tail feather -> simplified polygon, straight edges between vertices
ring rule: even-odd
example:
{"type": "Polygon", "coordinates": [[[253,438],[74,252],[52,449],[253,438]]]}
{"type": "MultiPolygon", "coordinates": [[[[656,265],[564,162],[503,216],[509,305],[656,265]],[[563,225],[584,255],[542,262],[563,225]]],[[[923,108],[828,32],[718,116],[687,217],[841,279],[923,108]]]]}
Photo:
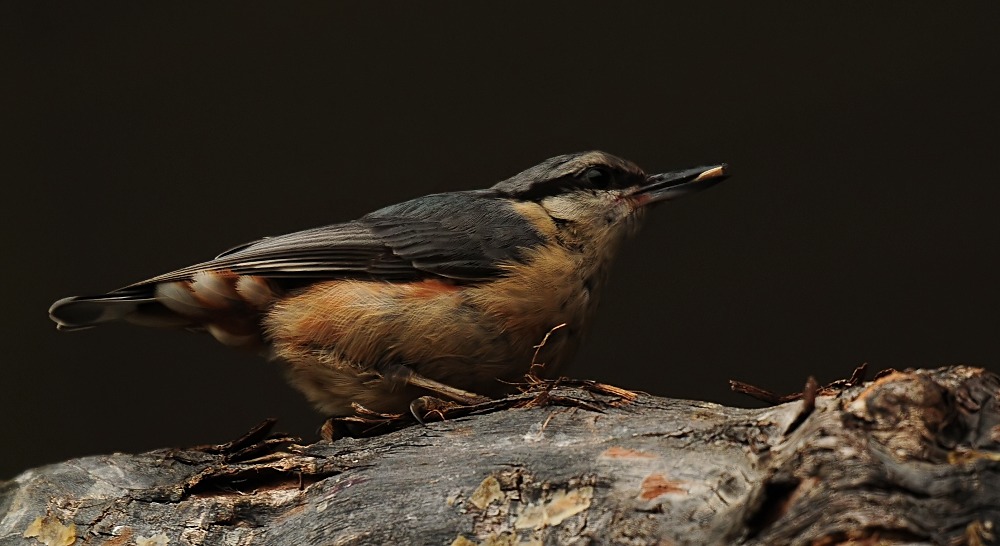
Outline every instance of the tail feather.
{"type": "MultiPolygon", "coordinates": [[[[161,306],[157,303],[152,287],[144,287],[140,289],[127,289],[96,296],[80,296],[63,298],[53,303],[49,310],[49,315],[60,330],[74,330],[85,329],[105,323],[123,320],[131,322],[150,323],[156,325],[163,324],[164,314],[155,312],[155,307],[161,306]]],[[[177,316],[172,322],[178,325],[182,324],[177,316]]]]}
{"type": "Polygon", "coordinates": [[[260,316],[277,296],[276,290],[267,279],[251,276],[240,276],[225,272],[200,271],[194,274],[189,280],[142,284],[95,296],[69,297],[55,302],[49,309],[49,315],[60,330],[80,330],[110,322],[123,321],[144,326],[185,328],[207,331],[220,341],[228,345],[247,346],[259,345],[262,339],[260,316]]]}
{"type": "Polygon", "coordinates": [[[57,323],[58,328],[62,330],[72,330],[88,328],[100,324],[124,319],[131,313],[137,310],[140,304],[153,300],[148,296],[144,297],[129,294],[123,295],[108,294],[99,296],[69,297],[58,300],[49,309],[49,317],[57,323]]]}

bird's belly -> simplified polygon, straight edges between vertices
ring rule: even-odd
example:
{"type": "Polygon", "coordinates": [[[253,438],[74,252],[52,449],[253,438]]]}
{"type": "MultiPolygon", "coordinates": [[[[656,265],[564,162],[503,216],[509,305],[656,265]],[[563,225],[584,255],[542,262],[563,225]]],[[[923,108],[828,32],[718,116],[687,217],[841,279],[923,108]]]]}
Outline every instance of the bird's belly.
{"type": "Polygon", "coordinates": [[[401,411],[411,400],[425,393],[391,379],[390,367],[402,365],[430,379],[483,395],[494,396],[510,392],[534,364],[541,376],[551,376],[572,356],[585,315],[586,302],[568,301],[564,293],[582,293],[564,286],[568,279],[544,288],[550,293],[540,294],[509,276],[489,283],[462,286],[435,279],[410,283],[389,283],[373,281],[340,280],[318,283],[276,304],[267,314],[264,323],[276,356],[289,364],[290,381],[327,414],[351,414],[351,401],[376,411],[401,411]],[[553,332],[540,350],[536,349],[549,331],[553,332]]]}

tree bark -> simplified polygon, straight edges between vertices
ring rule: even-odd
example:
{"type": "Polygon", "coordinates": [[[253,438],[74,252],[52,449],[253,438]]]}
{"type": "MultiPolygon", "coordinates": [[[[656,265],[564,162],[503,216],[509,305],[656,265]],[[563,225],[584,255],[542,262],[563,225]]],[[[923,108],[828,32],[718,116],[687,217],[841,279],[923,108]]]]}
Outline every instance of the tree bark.
{"type": "Polygon", "coordinates": [[[762,409],[737,409],[704,402],[673,400],[592,386],[562,386],[518,396],[463,416],[364,438],[348,438],[306,445],[260,430],[225,445],[82,458],[31,470],[0,486],[0,544],[215,545],[437,544],[441,545],[590,544],[987,544],[995,542],[1000,514],[1000,377],[977,368],[952,367],[889,373],[871,382],[838,391],[807,389],[804,399],[762,409]]]}

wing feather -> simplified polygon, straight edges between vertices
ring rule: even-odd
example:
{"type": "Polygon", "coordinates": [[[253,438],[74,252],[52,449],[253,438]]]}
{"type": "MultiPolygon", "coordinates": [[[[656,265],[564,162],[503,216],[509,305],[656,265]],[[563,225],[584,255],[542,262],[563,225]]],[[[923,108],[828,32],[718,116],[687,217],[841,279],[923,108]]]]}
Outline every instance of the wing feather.
{"type": "Polygon", "coordinates": [[[290,278],[298,279],[357,278],[393,280],[416,279],[437,276],[467,282],[488,280],[503,274],[503,265],[520,261],[523,249],[542,243],[542,237],[529,222],[516,213],[509,201],[475,192],[458,192],[427,196],[381,209],[355,221],[315,228],[284,235],[264,238],[231,248],[213,259],[148,279],[129,287],[189,279],[198,271],[229,271],[242,275],[253,275],[276,279],[290,278]]]}

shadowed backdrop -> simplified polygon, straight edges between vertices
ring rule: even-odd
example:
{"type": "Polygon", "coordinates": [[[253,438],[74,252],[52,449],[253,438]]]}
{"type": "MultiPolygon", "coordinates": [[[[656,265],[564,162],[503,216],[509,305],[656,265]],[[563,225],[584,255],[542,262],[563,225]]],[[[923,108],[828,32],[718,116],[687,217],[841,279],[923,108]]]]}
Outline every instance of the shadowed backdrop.
{"type": "Polygon", "coordinates": [[[764,11],[751,6],[616,6],[601,3],[403,4],[150,4],[90,5],[25,2],[0,6],[7,71],[2,115],[6,285],[1,411],[7,421],[0,479],[30,467],[79,455],[228,441],[266,417],[279,417],[279,428],[313,439],[321,420],[284,381],[278,365],[221,346],[207,336],[120,326],[58,334],[45,313],[52,301],[65,296],[102,292],[207,258],[250,239],[355,218],[375,208],[432,192],[485,187],[555,154],[599,148],[632,160],[650,172],[727,161],[733,177],[721,186],[659,207],[619,259],[590,338],[569,373],[661,395],[751,406],[755,402],[728,392],[727,379],[739,379],[780,392],[798,391],[810,374],[823,383],[846,376],[862,361],[876,369],[968,363],[1000,371],[1000,291],[995,276],[1000,257],[999,189],[993,165],[999,145],[996,14],[950,5],[924,11],[903,3],[764,11]]]}

